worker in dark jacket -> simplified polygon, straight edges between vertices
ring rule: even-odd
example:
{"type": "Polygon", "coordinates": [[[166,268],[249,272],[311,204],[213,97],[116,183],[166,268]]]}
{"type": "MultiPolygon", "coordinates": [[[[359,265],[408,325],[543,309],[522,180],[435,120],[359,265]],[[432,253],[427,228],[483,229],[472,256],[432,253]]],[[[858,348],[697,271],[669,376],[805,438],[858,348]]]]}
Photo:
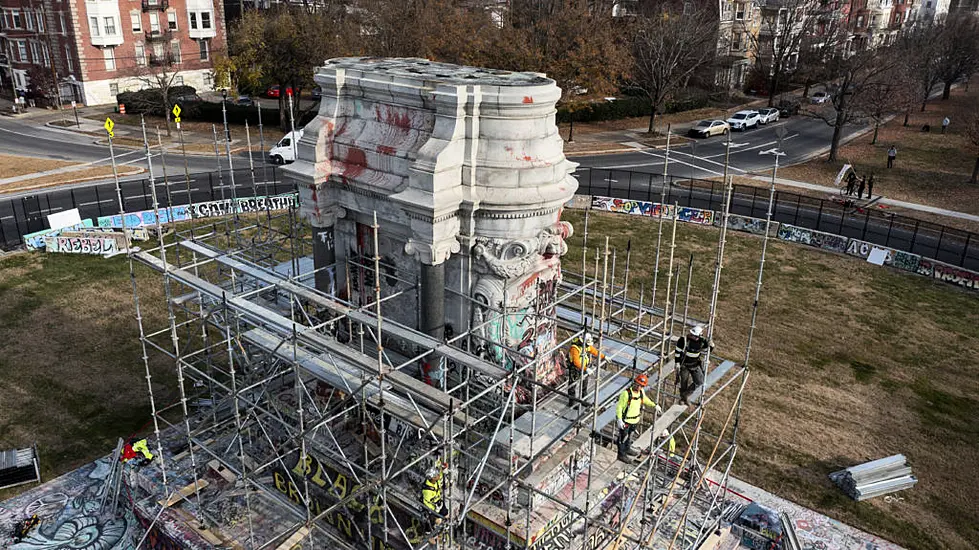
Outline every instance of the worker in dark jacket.
{"type": "Polygon", "coordinates": [[[704,383],[704,354],[714,347],[712,342],[708,342],[704,336],[704,326],[698,324],[692,328],[687,336],[681,337],[676,341],[675,360],[680,386],[680,393],[681,401],[685,404],[689,404],[688,400],[691,394],[704,383]]]}

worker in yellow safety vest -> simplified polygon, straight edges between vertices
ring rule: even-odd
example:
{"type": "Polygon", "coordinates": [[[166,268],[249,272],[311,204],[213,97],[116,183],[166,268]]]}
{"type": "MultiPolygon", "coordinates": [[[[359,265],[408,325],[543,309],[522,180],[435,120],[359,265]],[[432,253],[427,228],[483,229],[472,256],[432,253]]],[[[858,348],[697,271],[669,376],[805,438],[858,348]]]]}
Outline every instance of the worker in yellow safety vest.
{"type": "Polygon", "coordinates": [[[446,508],[443,499],[443,482],[444,480],[442,470],[439,466],[434,466],[426,472],[426,479],[422,491],[422,502],[430,515],[435,516],[436,519],[434,523],[439,523],[441,519],[446,513],[446,508]]]}
{"type": "Polygon", "coordinates": [[[660,434],[658,439],[661,441],[669,440],[665,449],[668,450],[667,458],[671,458],[675,455],[676,447],[676,443],[675,439],[671,436],[668,429],[664,429],[660,434]]]}
{"type": "Polygon", "coordinates": [[[149,450],[147,441],[146,439],[142,439],[133,444],[133,451],[141,453],[143,456],[144,460],[148,462],[153,460],[154,456],[149,450]]]}
{"type": "Polygon", "coordinates": [[[632,463],[631,457],[639,453],[631,449],[631,437],[642,416],[642,409],[643,405],[654,407],[660,414],[663,410],[652,400],[646,396],[644,389],[648,384],[648,376],[640,373],[635,379],[631,387],[622,391],[619,397],[616,409],[616,415],[619,434],[617,441],[618,451],[618,459],[627,463],[632,463]]]}
{"type": "Polygon", "coordinates": [[[593,368],[589,369],[592,356],[598,358],[606,358],[593,345],[593,338],[591,334],[586,332],[583,337],[579,336],[573,339],[568,353],[569,363],[568,367],[569,385],[569,405],[573,405],[579,394],[579,384],[581,388],[581,395],[588,396],[588,375],[594,373],[597,369],[593,368]]]}

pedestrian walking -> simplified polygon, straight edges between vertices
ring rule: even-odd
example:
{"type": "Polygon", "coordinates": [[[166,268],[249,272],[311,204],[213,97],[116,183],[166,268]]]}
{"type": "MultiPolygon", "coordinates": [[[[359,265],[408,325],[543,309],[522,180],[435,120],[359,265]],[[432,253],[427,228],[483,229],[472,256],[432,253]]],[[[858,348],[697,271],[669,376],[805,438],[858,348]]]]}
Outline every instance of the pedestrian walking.
{"type": "Polygon", "coordinates": [[[867,176],[860,177],[861,178],[859,186],[857,192],[858,199],[862,199],[862,196],[866,186],[867,180],[867,176]]]}
{"type": "Polygon", "coordinates": [[[856,184],[856,175],[852,170],[847,176],[847,180],[846,195],[851,196],[853,195],[856,184]]]}
{"type": "Polygon", "coordinates": [[[943,119],[942,123],[942,127],[941,132],[943,135],[946,134],[947,127],[949,126],[950,122],[950,118],[947,116],[943,119]]]}
{"type": "Polygon", "coordinates": [[[892,168],[897,155],[897,151],[896,146],[892,145],[889,149],[887,153],[887,168],[892,168]]]}
{"type": "Polygon", "coordinates": [[[867,183],[867,200],[871,199],[872,195],[873,188],[874,182],[874,177],[875,177],[873,173],[871,173],[867,183]]]}

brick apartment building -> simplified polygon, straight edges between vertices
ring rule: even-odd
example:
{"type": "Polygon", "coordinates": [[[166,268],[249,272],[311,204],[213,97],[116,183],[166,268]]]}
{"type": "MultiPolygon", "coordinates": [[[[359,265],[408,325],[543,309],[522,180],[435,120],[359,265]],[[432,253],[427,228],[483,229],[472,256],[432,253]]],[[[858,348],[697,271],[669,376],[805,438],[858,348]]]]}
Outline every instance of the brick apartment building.
{"type": "Polygon", "coordinates": [[[42,70],[57,76],[63,102],[74,100],[89,105],[113,103],[117,93],[155,86],[153,74],[174,74],[174,84],[190,85],[202,91],[213,89],[212,54],[225,48],[223,5],[217,0],[0,0],[0,77],[5,87],[14,86],[19,93],[29,88],[29,70],[42,70]]]}

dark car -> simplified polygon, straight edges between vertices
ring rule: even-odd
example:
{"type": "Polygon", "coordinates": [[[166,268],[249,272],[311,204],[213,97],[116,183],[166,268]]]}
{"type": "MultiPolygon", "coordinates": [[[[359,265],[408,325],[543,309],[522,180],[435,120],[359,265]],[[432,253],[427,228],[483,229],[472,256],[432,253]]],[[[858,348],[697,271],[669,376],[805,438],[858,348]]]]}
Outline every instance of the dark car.
{"type": "Polygon", "coordinates": [[[795,101],[788,100],[784,100],[779,103],[778,108],[780,116],[792,116],[798,114],[801,106],[799,102],[795,101]]]}
{"type": "Polygon", "coordinates": [[[199,95],[195,94],[190,94],[188,95],[183,95],[176,97],[174,101],[179,104],[198,103],[203,101],[199,95]]]}
{"type": "Polygon", "coordinates": [[[311,98],[315,100],[321,99],[322,97],[322,90],[320,86],[315,86],[312,90],[311,94],[311,98]]]}
{"type": "Polygon", "coordinates": [[[254,106],[254,101],[248,96],[239,96],[235,101],[236,106],[249,107],[254,106]]]}

